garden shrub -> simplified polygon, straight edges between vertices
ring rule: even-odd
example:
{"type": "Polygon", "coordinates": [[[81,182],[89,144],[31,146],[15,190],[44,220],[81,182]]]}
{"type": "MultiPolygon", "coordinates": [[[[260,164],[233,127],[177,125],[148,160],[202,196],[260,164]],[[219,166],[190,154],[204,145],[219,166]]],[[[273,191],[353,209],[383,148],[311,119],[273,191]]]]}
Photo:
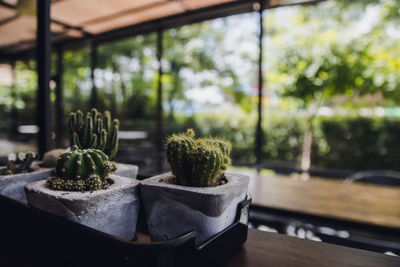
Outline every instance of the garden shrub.
{"type": "Polygon", "coordinates": [[[396,145],[400,142],[400,119],[382,118],[350,117],[318,117],[315,125],[321,133],[320,139],[326,142],[327,148],[324,152],[320,149],[314,149],[312,161],[314,166],[336,169],[361,170],[372,169],[381,169],[400,170],[400,147],[396,145]]]}
{"type": "MultiPolygon", "coordinates": [[[[354,171],[372,169],[381,169],[400,170],[400,146],[396,145],[400,143],[400,119],[368,117],[350,117],[316,117],[313,124],[313,137],[312,166],[320,168],[350,170],[354,171]]],[[[174,121],[167,124],[169,134],[191,128],[195,129],[199,136],[220,136],[231,142],[233,147],[231,157],[236,162],[242,162],[255,163],[255,133],[257,117],[255,115],[239,114],[234,115],[230,114],[198,113],[191,117],[176,117],[174,121]]],[[[304,132],[306,127],[306,118],[301,115],[290,115],[283,113],[271,112],[265,114],[263,118],[263,134],[262,161],[270,163],[290,163],[294,166],[300,162],[304,132]]]]}

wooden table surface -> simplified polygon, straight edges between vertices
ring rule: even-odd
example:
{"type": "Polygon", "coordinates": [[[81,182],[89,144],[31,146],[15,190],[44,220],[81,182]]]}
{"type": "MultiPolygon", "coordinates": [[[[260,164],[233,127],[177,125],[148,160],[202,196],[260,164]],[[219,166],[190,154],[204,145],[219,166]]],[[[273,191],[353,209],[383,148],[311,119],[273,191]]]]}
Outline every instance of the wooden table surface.
{"type": "Polygon", "coordinates": [[[346,247],[296,238],[279,234],[264,232],[249,228],[248,239],[241,251],[226,262],[224,267],[251,267],[274,266],[294,266],[298,267],[303,266],[361,266],[365,267],[374,266],[400,266],[400,257],[389,256],[382,254],[346,247]]]}
{"type": "Polygon", "coordinates": [[[400,229],[400,188],[383,186],[359,184],[348,184],[339,180],[317,179],[312,179],[305,181],[298,179],[294,179],[276,175],[252,175],[250,181],[249,192],[253,198],[252,204],[262,207],[277,208],[284,210],[304,213],[307,214],[363,223],[400,229]]]}

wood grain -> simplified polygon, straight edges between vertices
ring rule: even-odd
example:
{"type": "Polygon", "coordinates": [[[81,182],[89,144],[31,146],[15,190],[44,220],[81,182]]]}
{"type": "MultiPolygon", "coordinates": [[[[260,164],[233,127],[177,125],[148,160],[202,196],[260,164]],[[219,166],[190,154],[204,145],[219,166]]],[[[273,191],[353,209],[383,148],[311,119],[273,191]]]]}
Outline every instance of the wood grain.
{"type": "Polygon", "coordinates": [[[400,229],[400,188],[393,187],[359,184],[348,184],[338,180],[316,179],[311,179],[307,181],[299,180],[276,175],[253,175],[250,180],[249,192],[253,198],[253,205],[257,205],[263,207],[277,208],[290,211],[301,212],[306,214],[322,216],[329,218],[333,218],[395,228],[400,229]]]}
{"type": "Polygon", "coordinates": [[[238,266],[242,267],[255,266],[253,267],[272,266],[294,266],[298,267],[305,266],[361,266],[365,267],[374,266],[400,266],[400,258],[352,248],[345,247],[307,240],[301,239],[273,233],[262,232],[254,229],[249,229],[249,234],[248,239],[241,252],[231,258],[224,266],[234,267],[238,266]]]}

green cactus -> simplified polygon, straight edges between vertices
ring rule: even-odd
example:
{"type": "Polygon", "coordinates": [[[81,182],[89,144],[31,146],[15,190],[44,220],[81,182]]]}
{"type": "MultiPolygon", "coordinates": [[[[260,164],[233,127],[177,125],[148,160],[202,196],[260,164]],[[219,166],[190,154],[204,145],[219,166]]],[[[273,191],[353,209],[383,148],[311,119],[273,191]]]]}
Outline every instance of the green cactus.
{"type": "Polygon", "coordinates": [[[85,149],[92,148],[101,150],[111,158],[115,157],[118,150],[118,141],[119,121],[116,119],[112,120],[110,113],[111,112],[105,111],[103,115],[94,108],[86,114],[85,119],[83,114],[80,110],[70,113],[68,122],[70,135],[70,142],[71,146],[75,145],[80,149],[85,149]]]}
{"type": "Polygon", "coordinates": [[[202,138],[197,140],[200,141],[205,142],[212,146],[216,146],[219,147],[223,155],[224,159],[223,158],[222,170],[226,170],[229,166],[231,163],[230,154],[232,147],[231,143],[227,141],[217,138],[202,138]]]}
{"type": "Polygon", "coordinates": [[[166,151],[167,153],[167,160],[175,177],[177,184],[188,186],[205,187],[213,186],[217,185],[218,179],[228,167],[230,163],[230,159],[229,154],[231,150],[231,144],[228,142],[220,139],[212,138],[206,138],[194,139],[194,130],[190,129],[185,133],[179,134],[174,134],[167,139],[166,151]]]}
{"type": "Polygon", "coordinates": [[[110,172],[116,171],[115,163],[108,160],[108,156],[100,150],[96,149],[87,149],[81,150],[74,146],[73,145],[70,152],[67,152],[61,155],[57,162],[56,171],[56,176],[51,177],[47,180],[47,184],[52,190],[75,191],[91,191],[103,188],[104,183],[110,172]]]}
{"type": "Polygon", "coordinates": [[[217,180],[221,174],[224,158],[223,154],[219,147],[210,145],[210,143],[198,141],[196,143],[196,147],[194,151],[190,156],[192,163],[192,186],[206,187],[216,185],[217,180]]]}
{"type": "Polygon", "coordinates": [[[19,153],[17,157],[15,154],[13,154],[14,158],[9,160],[6,168],[0,169],[0,175],[10,175],[14,174],[32,172],[33,170],[31,166],[33,162],[33,161],[37,159],[37,155],[35,153],[31,152],[27,152],[25,153],[19,153]]]}
{"type": "Polygon", "coordinates": [[[88,189],[89,190],[91,191],[99,189],[102,187],[103,183],[99,175],[93,174],[88,178],[86,182],[88,189]]]}
{"type": "Polygon", "coordinates": [[[194,132],[190,129],[185,133],[178,134],[174,134],[167,139],[166,149],[167,153],[167,161],[169,162],[172,171],[176,178],[178,183],[184,185],[188,185],[192,182],[188,181],[191,173],[192,166],[189,157],[191,153],[193,153],[195,146],[194,132]]]}

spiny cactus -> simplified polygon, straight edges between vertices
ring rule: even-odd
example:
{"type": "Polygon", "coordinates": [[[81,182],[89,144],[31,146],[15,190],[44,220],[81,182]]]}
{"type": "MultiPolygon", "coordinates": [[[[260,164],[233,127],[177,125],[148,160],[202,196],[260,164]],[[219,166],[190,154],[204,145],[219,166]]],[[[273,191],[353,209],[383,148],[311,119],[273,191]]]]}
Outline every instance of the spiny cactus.
{"type": "Polygon", "coordinates": [[[75,191],[91,191],[101,189],[105,183],[106,178],[108,177],[109,173],[115,171],[116,169],[115,163],[108,160],[108,156],[100,150],[96,149],[87,149],[81,150],[74,146],[73,145],[70,152],[67,152],[61,155],[57,162],[56,171],[56,176],[51,177],[47,180],[47,184],[52,190],[75,191]]]}
{"type": "Polygon", "coordinates": [[[28,152],[24,153],[19,153],[18,156],[14,154],[12,154],[9,158],[6,168],[0,170],[0,175],[9,175],[21,173],[25,173],[33,171],[32,167],[31,166],[33,161],[37,159],[37,155],[35,153],[31,152],[28,152]]]}
{"type": "Polygon", "coordinates": [[[217,178],[221,175],[224,157],[222,152],[219,147],[213,146],[206,142],[196,142],[196,147],[194,151],[190,156],[192,164],[192,173],[193,177],[191,182],[193,186],[198,186],[202,187],[215,185],[217,178]]]}
{"type": "Polygon", "coordinates": [[[216,146],[219,147],[223,155],[223,159],[222,170],[226,170],[227,168],[230,164],[231,163],[230,154],[232,147],[231,143],[227,141],[217,138],[201,138],[197,140],[200,141],[205,142],[212,146],[216,146]]]}
{"type": "Polygon", "coordinates": [[[228,142],[220,139],[212,138],[206,138],[194,139],[194,130],[190,129],[185,133],[174,134],[167,139],[166,149],[167,151],[167,160],[175,177],[177,183],[181,185],[202,187],[215,186],[219,177],[221,177],[223,170],[226,170],[230,163],[230,159],[229,155],[231,148],[231,144],[228,142]]]}
{"type": "Polygon", "coordinates": [[[193,130],[189,130],[185,133],[171,135],[167,140],[167,159],[171,167],[172,171],[175,176],[177,180],[178,184],[184,185],[188,185],[192,183],[187,179],[190,179],[191,175],[192,168],[189,156],[192,154],[195,148],[195,143],[194,134],[193,130]]]}
{"type": "Polygon", "coordinates": [[[111,158],[115,156],[118,150],[118,141],[119,121],[116,119],[112,120],[110,113],[111,112],[105,111],[103,115],[94,108],[89,112],[87,113],[85,117],[81,111],[73,112],[70,113],[68,122],[70,135],[70,142],[71,146],[75,145],[80,149],[85,149],[92,148],[101,150],[111,158]]]}

